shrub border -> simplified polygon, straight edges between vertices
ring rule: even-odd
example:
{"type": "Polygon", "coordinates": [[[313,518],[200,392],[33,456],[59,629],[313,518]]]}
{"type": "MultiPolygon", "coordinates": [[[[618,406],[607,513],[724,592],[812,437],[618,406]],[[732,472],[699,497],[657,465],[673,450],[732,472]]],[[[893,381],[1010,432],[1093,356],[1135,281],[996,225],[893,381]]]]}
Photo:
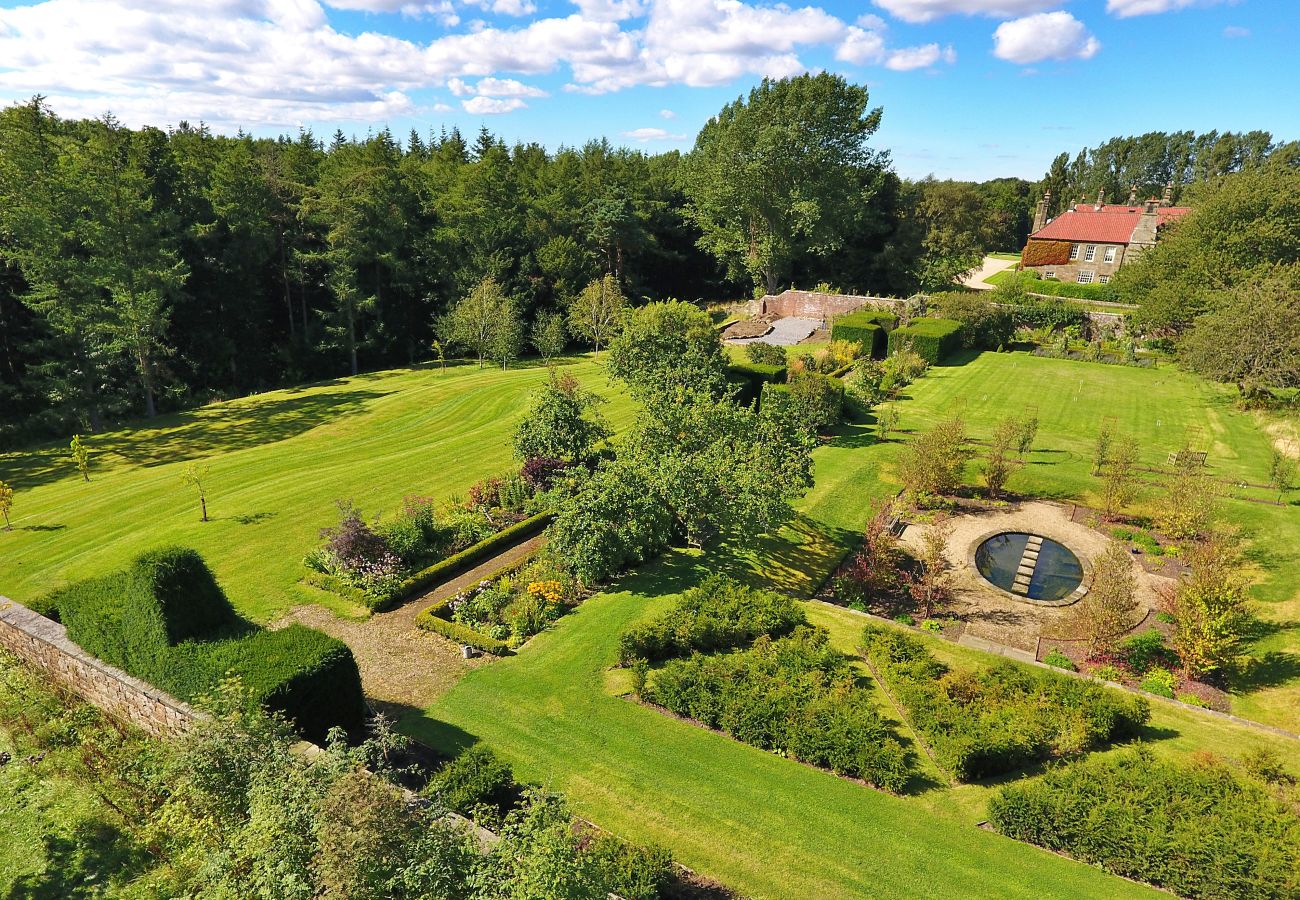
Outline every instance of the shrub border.
{"type": "MultiPolygon", "coordinates": [[[[454,621],[442,615],[457,594],[452,594],[440,600],[418,613],[415,618],[417,628],[434,632],[458,643],[476,648],[494,655],[506,655],[510,650],[508,642],[496,639],[454,621]]],[[[520,570],[536,557],[536,553],[531,553],[486,575],[481,581],[492,581],[520,570]]]]}

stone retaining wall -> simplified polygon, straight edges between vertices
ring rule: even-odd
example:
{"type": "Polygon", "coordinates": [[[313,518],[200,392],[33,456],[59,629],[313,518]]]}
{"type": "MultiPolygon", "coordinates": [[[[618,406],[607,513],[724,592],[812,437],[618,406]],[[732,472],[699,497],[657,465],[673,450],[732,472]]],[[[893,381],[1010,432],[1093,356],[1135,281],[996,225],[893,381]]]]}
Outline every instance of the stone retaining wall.
{"type": "Polygon", "coordinates": [[[43,674],[56,686],[69,690],[116,719],[130,723],[154,735],[165,735],[182,730],[200,714],[190,706],[138,679],[88,654],[68,639],[64,626],[35,612],[16,602],[0,595],[0,645],[43,674]]]}
{"type": "Polygon", "coordinates": [[[903,299],[821,293],[809,291],[787,290],[778,295],[767,295],[756,302],[755,315],[791,316],[826,320],[846,314],[865,306],[885,309],[896,312],[907,303],[903,299]]]}

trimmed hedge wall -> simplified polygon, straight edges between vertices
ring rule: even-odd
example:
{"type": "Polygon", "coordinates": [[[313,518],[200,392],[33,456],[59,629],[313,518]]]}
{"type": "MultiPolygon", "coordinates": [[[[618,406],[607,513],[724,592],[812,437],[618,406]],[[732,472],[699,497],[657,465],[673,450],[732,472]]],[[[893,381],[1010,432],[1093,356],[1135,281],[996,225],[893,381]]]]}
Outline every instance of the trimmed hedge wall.
{"type": "Polygon", "coordinates": [[[937,364],[961,349],[961,323],[950,319],[926,318],[915,320],[908,326],[891,331],[888,336],[888,351],[891,356],[901,345],[910,344],[914,350],[931,364],[937,364]]]}
{"type": "Polygon", "coordinates": [[[654,662],[697,652],[712,652],[745,646],[760,636],[781,637],[807,622],[801,605],[788,596],[743,585],[723,575],[714,575],[682,594],[673,607],[653,620],[629,630],[621,638],[619,656],[621,665],[628,665],[638,658],[654,662]]]}
{"type": "Polygon", "coordinates": [[[1149,717],[1149,704],[1142,698],[1122,695],[1090,681],[1002,662],[976,672],[952,672],[935,659],[917,637],[891,627],[868,625],[863,632],[864,653],[908,713],[913,727],[929,741],[940,764],[960,781],[975,781],[1014,771],[1043,760],[1077,754],[1114,741],[1135,737],[1149,717]]]}
{"type": "Polygon", "coordinates": [[[989,800],[989,819],[1001,834],[1066,854],[1116,874],[1162,887],[1179,896],[1198,898],[1294,898],[1300,896],[1300,815],[1281,798],[1281,793],[1213,761],[1185,764],[1157,758],[1147,747],[1114,756],[1093,759],[1053,769],[1036,782],[1006,786],[989,800]]]}
{"type": "Polygon", "coordinates": [[[887,348],[887,332],[896,327],[898,319],[894,314],[884,310],[860,309],[834,320],[831,332],[831,340],[844,340],[860,343],[863,349],[863,355],[875,358],[883,358],[887,348]]]}
{"type": "Polygon", "coordinates": [[[184,548],[167,548],[139,556],[125,572],[75,583],[50,596],[70,637],[83,650],[189,702],[213,690],[224,677],[238,677],[253,699],[272,710],[284,713],[306,738],[320,742],[333,725],[358,733],[367,715],[358,670],[349,647],[324,633],[296,625],[271,633],[240,619],[198,552],[184,548]]]}
{"type": "Polygon", "coordinates": [[[739,389],[736,399],[741,405],[750,405],[760,397],[765,384],[783,384],[787,378],[787,367],[783,365],[758,364],[748,360],[737,360],[729,364],[727,368],[728,380],[738,385],[739,389]]]}
{"type": "Polygon", "coordinates": [[[409,598],[418,591],[446,580],[488,558],[503,548],[540,533],[554,519],[554,513],[546,512],[525,519],[433,565],[414,574],[402,582],[389,605],[409,598]]]}

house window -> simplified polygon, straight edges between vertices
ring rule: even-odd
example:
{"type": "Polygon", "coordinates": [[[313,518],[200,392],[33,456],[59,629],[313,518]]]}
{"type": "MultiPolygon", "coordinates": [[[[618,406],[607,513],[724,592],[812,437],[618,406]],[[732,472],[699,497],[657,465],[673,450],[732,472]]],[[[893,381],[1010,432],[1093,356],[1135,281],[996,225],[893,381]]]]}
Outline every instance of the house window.
{"type": "Polygon", "coordinates": [[[1079,255],[1079,249],[1080,249],[1078,244],[1072,244],[1070,254],[1070,260],[1077,260],[1079,255]]]}
{"type": "Polygon", "coordinates": [[[1046,269],[1043,274],[1045,279],[1055,279],[1056,274],[1054,269],[1046,269]]]}
{"type": "Polygon", "coordinates": [[[1100,275],[1098,279],[1099,283],[1105,284],[1109,282],[1111,276],[1104,274],[1100,275]]]}
{"type": "Polygon", "coordinates": [[[1104,262],[1109,263],[1114,263],[1116,256],[1116,248],[1112,246],[1113,247],[1107,247],[1104,254],[1104,262]]]}
{"type": "Polygon", "coordinates": [[[1094,272],[1089,270],[1080,270],[1077,275],[1076,282],[1082,284],[1088,284],[1092,283],[1094,276],[1094,272]]]}
{"type": "Polygon", "coordinates": [[[1093,245],[1087,245],[1085,253],[1085,261],[1092,262],[1095,257],[1096,247],[1093,245]]]}

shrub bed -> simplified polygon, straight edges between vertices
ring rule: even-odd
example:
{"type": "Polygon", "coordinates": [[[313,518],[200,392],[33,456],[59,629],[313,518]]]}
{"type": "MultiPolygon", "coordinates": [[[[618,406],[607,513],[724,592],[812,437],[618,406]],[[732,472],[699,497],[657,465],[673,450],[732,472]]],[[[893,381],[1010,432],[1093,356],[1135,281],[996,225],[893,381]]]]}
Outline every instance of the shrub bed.
{"type": "Polygon", "coordinates": [[[769,591],[748,587],[723,576],[713,576],[682,594],[671,609],[649,622],[631,629],[622,636],[619,654],[620,664],[627,665],[638,659],[656,662],[697,652],[713,652],[745,646],[761,636],[780,637],[807,623],[803,610],[792,598],[769,591]]]}
{"type": "Polygon", "coordinates": [[[528,531],[514,527],[529,521],[540,522],[538,493],[546,487],[526,465],[523,472],[485,479],[472,486],[466,499],[453,498],[436,509],[432,499],[407,496],[399,513],[391,519],[371,524],[349,503],[340,503],[341,523],[322,532],[326,544],[305,556],[306,582],[342,595],[373,610],[382,610],[425,586],[489,555],[492,550],[528,531]]]}
{"type": "Polygon", "coordinates": [[[520,521],[461,551],[417,572],[401,582],[396,594],[398,598],[408,597],[430,586],[443,582],[514,544],[541,533],[554,517],[553,513],[543,512],[520,521]]]}
{"type": "Polygon", "coordinates": [[[170,548],[143,554],[125,572],[72,584],[50,596],[73,642],[95,656],[189,702],[213,690],[223,678],[237,677],[252,698],[271,710],[284,713],[305,737],[320,742],[335,724],[356,733],[364,722],[365,706],[355,660],[347,646],[324,633],[296,625],[274,632],[262,630],[239,618],[199,554],[186,548],[170,548]]]}
{"type": "Polygon", "coordinates": [[[722,731],[743,742],[765,750],[776,751],[839,774],[861,778],[873,785],[890,791],[902,791],[913,771],[912,760],[880,713],[867,690],[857,685],[858,677],[849,660],[829,647],[825,630],[801,626],[785,638],[760,637],[749,650],[714,655],[694,654],[690,658],[670,660],[641,691],[643,699],[722,731]]]}
{"type": "Polygon", "coordinates": [[[898,320],[894,314],[885,310],[867,309],[860,309],[834,320],[831,331],[831,340],[844,340],[860,344],[862,354],[876,358],[882,358],[885,354],[887,346],[886,333],[896,327],[898,320]]]}
{"type": "Polygon", "coordinates": [[[915,320],[908,326],[890,331],[888,338],[888,351],[892,356],[900,347],[909,346],[930,364],[936,364],[960,350],[962,329],[961,323],[948,319],[933,319],[927,318],[915,320]]]}
{"type": "Polygon", "coordinates": [[[1293,802],[1285,803],[1279,789],[1235,773],[1224,764],[1211,760],[1188,764],[1156,758],[1147,748],[1108,758],[1095,758],[1054,769],[1035,782],[1004,787],[989,803],[989,817],[994,828],[1004,835],[1069,855],[1117,874],[1157,885],[1187,898],[1293,898],[1300,895],[1300,820],[1293,802]]]}
{"type": "Polygon", "coordinates": [[[577,587],[547,556],[541,556],[502,569],[475,585],[435,604],[416,616],[416,626],[497,656],[523,644],[529,637],[544,629],[580,599],[577,587]]]}
{"type": "Polygon", "coordinates": [[[1146,700],[1119,695],[1093,682],[1003,663],[975,672],[951,672],[933,657],[918,638],[890,627],[868,625],[863,634],[864,652],[888,687],[907,710],[912,724],[930,743],[940,764],[960,781],[974,781],[1017,770],[1037,761],[1081,753],[1113,741],[1134,737],[1150,715],[1146,700]]]}

